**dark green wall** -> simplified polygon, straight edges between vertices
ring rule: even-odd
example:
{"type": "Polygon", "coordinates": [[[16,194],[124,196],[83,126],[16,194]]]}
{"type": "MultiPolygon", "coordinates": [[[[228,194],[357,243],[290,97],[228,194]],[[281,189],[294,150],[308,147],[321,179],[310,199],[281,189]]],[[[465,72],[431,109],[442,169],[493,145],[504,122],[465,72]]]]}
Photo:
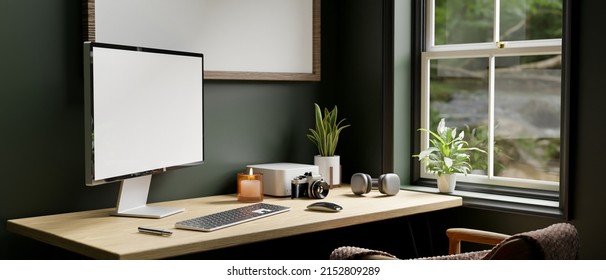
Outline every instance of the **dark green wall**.
{"type": "Polygon", "coordinates": [[[371,4],[365,3],[370,1],[340,1],[338,13],[338,25],[337,45],[339,53],[337,57],[338,81],[338,92],[336,97],[344,113],[352,125],[342,143],[342,150],[343,172],[350,175],[357,172],[367,173],[376,178],[380,175],[381,136],[382,106],[382,78],[383,74],[381,61],[382,57],[382,23],[381,19],[382,11],[381,0],[371,4]]]}
{"type": "MultiPolygon", "coordinates": [[[[322,82],[257,82],[209,81],[205,86],[207,118],[205,165],[164,174],[155,178],[149,200],[157,201],[235,192],[235,173],[250,163],[285,161],[311,163],[314,150],[305,135],[312,122],[310,111],[315,101],[329,106],[336,105],[353,126],[345,130],[337,153],[341,153],[345,180],[354,172],[380,173],[382,62],[382,2],[374,0],[324,0],[322,4],[322,82]],[[259,130],[251,134],[250,125],[256,125],[259,130]]],[[[57,0],[35,1],[0,1],[0,171],[0,220],[92,209],[114,207],[118,185],[85,187],[83,172],[83,128],[80,1],[57,0]]],[[[606,98],[603,94],[601,20],[606,1],[575,1],[573,80],[571,185],[572,222],[581,231],[581,257],[593,259],[606,258],[601,240],[606,234],[606,222],[600,215],[606,211],[606,203],[601,203],[606,192],[599,176],[606,153],[601,147],[606,131],[602,114],[606,98]]],[[[275,258],[276,255],[257,256],[246,253],[260,248],[266,251],[283,252],[283,247],[296,245],[299,249],[283,258],[322,258],[338,245],[359,245],[388,250],[406,257],[410,255],[408,238],[392,242],[377,238],[377,232],[391,232],[409,221],[399,219],[373,224],[234,248],[195,257],[244,258],[275,258]]],[[[424,225],[427,217],[433,230],[435,247],[439,247],[445,240],[442,229],[448,226],[466,226],[512,233],[542,226],[558,221],[553,219],[464,208],[411,218],[413,225],[424,225]]],[[[5,227],[0,227],[0,259],[45,259],[78,257],[68,252],[7,232],[5,227]]],[[[408,106],[408,100],[399,96],[399,106],[408,106]]],[[[423,234],[416,236],[418,243],[426,243],[423,234]]],[[[410,96],[410,90],[396,94],[410,96]]]]}

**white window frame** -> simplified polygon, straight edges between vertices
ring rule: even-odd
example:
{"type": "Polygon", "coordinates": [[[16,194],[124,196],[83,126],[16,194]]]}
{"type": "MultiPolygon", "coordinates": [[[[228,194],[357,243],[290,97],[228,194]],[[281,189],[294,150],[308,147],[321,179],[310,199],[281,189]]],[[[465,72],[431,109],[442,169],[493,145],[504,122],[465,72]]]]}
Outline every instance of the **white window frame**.
{"type": "MultiPolygon", "coordinates": [[[[494,101],[495,61],[496,57],[543,55],[562,55],[562,39],[551,39],[516,41],[499,42],[499,15],[500,0],[494,0],[495,6],[494,42],[470,44],[435,45],[434,39],[435,35],[434,17],[435,5],[435,0],[427,0],[426,13],[426,32],[425,37],[426,49],[421,55],[421,82],[420,86],[421,92],[421,127],[429,128],[430,119],[429,113],[430,97],[430,66],[431,60],[438,59],[467,58],[487,58],[489,63],[488,87],[489,101],[488,119],[489,123],[489,138],[488,143],[494,143],[494,101]]],[[[456,177],[458,181],[488,185],[515,187],[538,190],[559,191],[560,187],[560,182],[494,176],[493,172],[494,160],[493,145],[489,145],[488,154],[488,175],[477,175],[471,174],[456,177]]],[[[427,172],[423,163],[420,169],[420,177],[432,179],[438,178],[435,174],[427,172]]],[[[426,149],[429,145],[428,133],[421,133],[421,150],[426,149]]]]}

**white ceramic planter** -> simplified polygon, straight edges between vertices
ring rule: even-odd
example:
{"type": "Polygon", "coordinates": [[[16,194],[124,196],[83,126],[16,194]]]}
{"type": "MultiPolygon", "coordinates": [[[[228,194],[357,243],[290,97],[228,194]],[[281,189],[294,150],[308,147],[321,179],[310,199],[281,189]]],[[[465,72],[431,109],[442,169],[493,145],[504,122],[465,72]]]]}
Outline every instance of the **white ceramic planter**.
{"type": "Polygon", "coordinates": [[[318,166],[320,174],[327,183],[331,185],[331,178],[332,180],[332,185],[339,185],[340,183],[341,172],[340,163],[340,156],[335,156],[327,157],[316,155],[314,158],[314,165],[318,166]],[[330,171],[332,166],[332,175],[330,171]]]}
{"type": "Polygon", "coordinates": [[[438,188],[440,192],[445,193],[451,193],[455,190],[456,182],[456,173],[452,173],[454,174],[445,174],[438,176],[437,181],[438,188]]]}

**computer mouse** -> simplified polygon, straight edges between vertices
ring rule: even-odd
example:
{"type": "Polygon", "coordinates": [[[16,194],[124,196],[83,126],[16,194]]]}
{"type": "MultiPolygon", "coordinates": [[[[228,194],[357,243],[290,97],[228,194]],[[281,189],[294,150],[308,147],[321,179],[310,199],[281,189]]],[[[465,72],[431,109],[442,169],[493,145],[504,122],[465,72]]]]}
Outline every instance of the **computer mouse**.
{"type": "Polygon", "coordinates": [[[343,209],[343,207],[334,203],[328,202],[317,202],[311,204],[307,206],[308,209],[316,211],[333,212],[337,212],[343,209]]]}

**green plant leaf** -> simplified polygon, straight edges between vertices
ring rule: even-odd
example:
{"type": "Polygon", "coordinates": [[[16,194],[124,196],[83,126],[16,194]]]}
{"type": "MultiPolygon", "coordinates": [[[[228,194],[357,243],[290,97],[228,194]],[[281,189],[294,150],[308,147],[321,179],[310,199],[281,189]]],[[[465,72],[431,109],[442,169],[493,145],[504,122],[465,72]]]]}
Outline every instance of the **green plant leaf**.
{"type": "Polygon", "coordinates": [[[325,107],[323,111],[322,110],[318,104],[314,103],[315,125],[315,129],[309,129],[311,133],[307,135],[308,139],[317,146],[320,155],[325,156],[334,156],[339,138],[339,135],[343,129],[351,125],[343,125],[344,119],[338,122],[338,110],[336,105],[331,112],[325,107]],[[324,115],[322,116],[322,111],[324,115]]]}
{"type": "Polygon", "coordinates": [[[469,143],[463,140],[465,135],[463,130],[457,134],[457,129],[447,127],[444,119],[441,119],[437,129],[437,133],[420,127],[419,131],[427,132],[431,146],[412,157],[418,157],[425,165],[427,171],[435,173],[439,175],[443,174],[462,173],[466,175],[471,169],[469,152],[478,152],[487,153],[476,147],[468,147],[469,143]]]}

